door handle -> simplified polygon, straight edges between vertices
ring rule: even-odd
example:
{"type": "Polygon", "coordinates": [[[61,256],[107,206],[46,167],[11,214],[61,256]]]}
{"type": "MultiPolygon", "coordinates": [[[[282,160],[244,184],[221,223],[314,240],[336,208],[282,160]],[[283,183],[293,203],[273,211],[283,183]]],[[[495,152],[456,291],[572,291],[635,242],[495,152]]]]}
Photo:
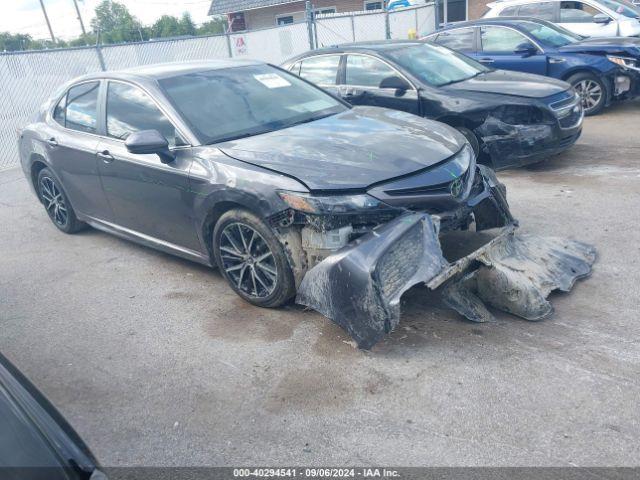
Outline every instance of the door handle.
{"type": "Polygon", "coordinates": [[[479,61],[482,63],[494,63],[495,60],[490,58],[481,58],[479,61]]]}
{"type": "Polygon", "coordinates": [[[99,152],[97,153],[97,157],[103,160],[104,163],[111,163],[114,161],[114,157],[110,154],[108,150],[103,150],[105,151],[99,152]]]}
{"type": "Polygon", "coordinates": [[[58,144],[57,140],[53,137],[50,137],[46,142],[49,146],[53,147],[57,147],[58,145],[58,144]]]}

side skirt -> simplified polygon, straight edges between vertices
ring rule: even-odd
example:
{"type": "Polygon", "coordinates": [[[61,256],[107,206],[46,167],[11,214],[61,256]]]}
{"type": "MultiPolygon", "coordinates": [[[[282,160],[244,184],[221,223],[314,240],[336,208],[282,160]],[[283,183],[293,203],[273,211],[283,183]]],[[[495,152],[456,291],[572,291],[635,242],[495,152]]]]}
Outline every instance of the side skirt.
{"type": "Polygon", "coordinates": [[[213,266],[208,256],[196,251],[141,233],[116,224],[84,215],[78,215],[78,219],[85,222],[94,228],[130,241],[170,254],[211,267],[213,266]]]}

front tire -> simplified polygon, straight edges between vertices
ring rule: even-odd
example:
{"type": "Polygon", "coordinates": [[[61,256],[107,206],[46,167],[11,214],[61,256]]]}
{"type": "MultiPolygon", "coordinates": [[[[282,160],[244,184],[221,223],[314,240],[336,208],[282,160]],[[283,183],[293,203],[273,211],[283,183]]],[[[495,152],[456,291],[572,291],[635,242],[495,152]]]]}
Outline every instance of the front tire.
{"type": "Polygon", "coordinates": [[[590,73],[586,72],[582,72],[571,76],[567,80],[574,88],[581,98],[581,102],[583,107],[585,116],[590,116],[599,114],[604,108],[607,100],[607,90],[605,85],[601,79],[590,73]]]}
{"type": "Polygon", "coordinates": [[[233,290],[245,300],[257,306],[271,308],[283,305],[295,295],[295,286],[294,277],[283,246],[274,233],[260,218],[245,210],[235,209],[223,214],[214,227],[212,249],[217,266],[233,290]]]}
{"type": "Polygon", "coordinates": [[[70,234],[77,232],[85,228],[86,224],[78,220],[65,192],[61,184],[48,168],[44,168],[38,173],[37,186],[38,196],[53,224],[61,231],[65,233],[70,234]]]}

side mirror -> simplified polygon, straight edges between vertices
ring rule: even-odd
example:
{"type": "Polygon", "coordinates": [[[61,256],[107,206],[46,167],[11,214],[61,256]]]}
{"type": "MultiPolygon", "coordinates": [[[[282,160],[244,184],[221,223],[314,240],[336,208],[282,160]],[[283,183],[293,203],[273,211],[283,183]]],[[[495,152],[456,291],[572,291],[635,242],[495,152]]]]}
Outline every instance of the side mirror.
{"type": "Polygon", "coordinates": [[[605,25],[611,22],[611,18],[608,16],[604,14],[600,13],[593,16],[593,23],[604,25],[605,25]]]}
{"type": "Polygon", "coordinates": [[[536,46],[529,42],[524,42],[519,45],[518,45],[514,51],[515,54],[518,55],[526,56],[526,57],[534,55],[538,52],[538,50],[536,46]]]}
{"type": "Polygon", "coordinates": [[[398,91],[405,91],[411,88],[407,81],[398,76],[391,76],[383,79],[379,84],[379,88],[384,89],[394,89],[398,91]]]}
{"type": "Polygon", "coordinates": [[[146,130],[132,133],[125,139],[125,146],[130,153],[137,154],[158,154],[162,163],[171,163],[175,158],[174,154],[169,149],[169,145],[167,140],[161,133],[156,130],[146,130]]]}

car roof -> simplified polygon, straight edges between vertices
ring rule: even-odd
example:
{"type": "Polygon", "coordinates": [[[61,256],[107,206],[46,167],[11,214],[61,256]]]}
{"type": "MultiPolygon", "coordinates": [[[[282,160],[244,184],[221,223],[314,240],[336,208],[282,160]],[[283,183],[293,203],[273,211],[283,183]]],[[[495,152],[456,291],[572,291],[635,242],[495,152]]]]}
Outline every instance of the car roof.
{"type": "Polygon", "coordinates": [[[252,60],[225,59],[223,60],[191,61],[192,62],[176,62],[153,64],[112,71],[100,72],[91,73],[75,80],[74,82],[95,79],[109,78],[127,80],[135,80],[139,81],[144,80],[150,81],[186,74],[193,73],[252,65],[260,65],[266,63],[252,60]]]}
{"type": "Polygon", "coordinates": [[[374,53],[397,49],[407,46],[422,45],[424,42],[420,40],[383,40],[379,41],[374,41],[347,43],[329,46],[314,50],[311,50],[287,60],[283,63],[288,64],[307,57],[325,54],[336,53],[363,52],[374,53]]]}
{"type": "MultiPolygon", "coordinates": [[[[484,18],[476,20],[452,23],[433,33],[437,33],[442,31],[465,27],[471,27],[481,25],[502,25],[506,26],[519,27],[524,23],[533,23],[547,25],[554,27],[556,25],[551,22],[537,18],[531,17],[512,17],[506,16],[504,17],[498,17],[484,18]]],[[[427,36],[433,35],[431,34],[427,36]]]]}

